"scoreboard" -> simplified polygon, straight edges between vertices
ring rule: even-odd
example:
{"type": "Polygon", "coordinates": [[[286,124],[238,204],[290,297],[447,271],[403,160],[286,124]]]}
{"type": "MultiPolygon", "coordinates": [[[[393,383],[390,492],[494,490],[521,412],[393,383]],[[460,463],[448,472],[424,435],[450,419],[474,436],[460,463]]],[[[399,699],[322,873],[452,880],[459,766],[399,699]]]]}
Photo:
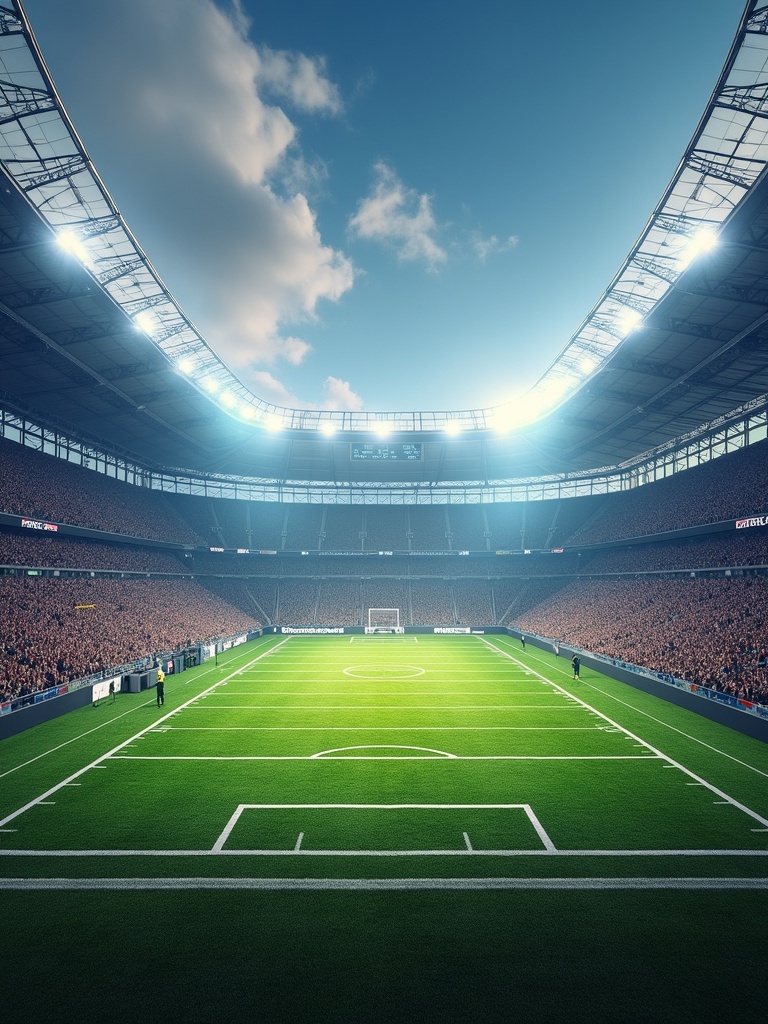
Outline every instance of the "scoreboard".
{"type": "Polygon", "coordinates": [[[350,447],[350,460],[367,461],[420,461],[423,457],[423,443],[394,443],[390,444],[370,443],[359,443],[351,442],[350,447]]]}

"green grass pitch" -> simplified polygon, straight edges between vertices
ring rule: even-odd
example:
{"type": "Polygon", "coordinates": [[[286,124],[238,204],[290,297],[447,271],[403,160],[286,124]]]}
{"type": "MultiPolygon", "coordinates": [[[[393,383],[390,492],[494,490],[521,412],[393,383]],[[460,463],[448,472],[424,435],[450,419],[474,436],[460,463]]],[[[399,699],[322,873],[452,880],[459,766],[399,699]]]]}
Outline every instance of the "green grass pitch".
{"type": "Polygon", "coordinates": [[[763,1021],[765,1013],[759,978],[768,952],[768,746],[588,670],[574,682],[568,661],[501,636],[269,637],[166,681],[166,704],[158,709],[153,690],[83,709],[0,744],[0,994],[14,1021],[321,1021],[527,1021],[534,1022],[763,1021]]]}

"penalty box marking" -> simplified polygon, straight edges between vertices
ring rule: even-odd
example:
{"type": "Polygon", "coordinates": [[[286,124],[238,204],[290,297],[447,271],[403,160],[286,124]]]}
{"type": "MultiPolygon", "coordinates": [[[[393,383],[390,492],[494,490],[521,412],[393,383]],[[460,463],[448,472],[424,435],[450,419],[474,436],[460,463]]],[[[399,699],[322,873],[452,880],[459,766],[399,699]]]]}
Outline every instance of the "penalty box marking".
{"type": "MultiPolygon", "coordinates": [[[[220,853],[245,810],[373,810],[386,811],[409,810],[522,810],[537,834],[546,852],[557,853],[558,851],[529,804],[417,804],[407,803],[397,804],[300,803],[296,804],[242,804],[238,806],[212,848],[211,853],[220,853]]],[[[395,855],[399,853],[404,855],[419,852],[423,855],[441,855],[448,851],[385,851],[395,855]]],[[[309,853],[301,849],[302,832],[293,850],[288,852],[298,855],[309,853]]],[[[465,838],[467,849],[458,851],[466,855],[477,853],[466,838],[466,833],[462,833],[465,838]]],[[[384,851],[347,851],[349,856],[353,853],[376,854],[384,851]]],[[[338,853],[342,851],[311,851],[315,855],[338,853]]],[[[262,851],[238,851],[254,853],[262,851]]],[[[488,854],[499,851],[483,851],[488,854]]]]}

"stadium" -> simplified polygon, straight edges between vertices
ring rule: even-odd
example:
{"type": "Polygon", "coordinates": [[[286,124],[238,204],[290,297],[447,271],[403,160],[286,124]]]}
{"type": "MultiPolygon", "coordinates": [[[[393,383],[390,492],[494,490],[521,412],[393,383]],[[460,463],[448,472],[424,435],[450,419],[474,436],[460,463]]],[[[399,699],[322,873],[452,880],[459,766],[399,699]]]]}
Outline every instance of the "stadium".
{"type": "Polygon", "coordinates": [[[279,406],[252,391],[185,315],[118,209],[67,112],[21,2],[0,5],[0,783],[0,891],[4,1005],[12,1021],[343,1021],[699,1022],[764,1020],[761,980],[768,901],[768,316],[768,5],[748,0],[716,84],[671,181],[616,275],[524,402],[461,410],[376,412],[279,406]]]}

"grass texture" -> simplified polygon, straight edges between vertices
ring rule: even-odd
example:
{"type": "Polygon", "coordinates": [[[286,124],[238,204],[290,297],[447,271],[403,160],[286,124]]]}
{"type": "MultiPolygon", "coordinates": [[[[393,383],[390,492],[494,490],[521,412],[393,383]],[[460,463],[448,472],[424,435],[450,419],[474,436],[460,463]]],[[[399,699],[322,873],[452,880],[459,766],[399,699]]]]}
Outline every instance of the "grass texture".
{"type": "Polygon", "coordinates": [[[153,690],[83,709],[0,743],[0,994],[14,1021],[284,1021],[461,1021],[599,1022],[764,1020],[758,977],[768,951],[764,923],[768,902],[768,749],[766,745],[586,669],[574,682],[567,661],[504,637],[347,637],[265,637],[166,682],[166,705],[157,708],[153,690]]]}

